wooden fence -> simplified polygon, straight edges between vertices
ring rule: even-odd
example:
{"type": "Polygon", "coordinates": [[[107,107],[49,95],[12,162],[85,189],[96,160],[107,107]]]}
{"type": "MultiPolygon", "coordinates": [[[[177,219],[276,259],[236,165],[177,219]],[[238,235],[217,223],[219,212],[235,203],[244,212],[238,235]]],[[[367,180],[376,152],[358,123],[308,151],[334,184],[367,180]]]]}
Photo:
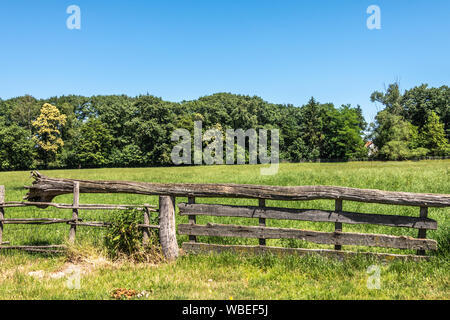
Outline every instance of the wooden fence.
{"type": "MultiPolygon", "coordinates": [[[[450,195],[418,194],[332,187],[287,187],[284,194],[275,197],[273,192],[268,188],[260,186],[234,186],[233,188],[241,188],[244,192],[249,193],[249,189],[259,192],[258,196],[253,197],[259,200],[258,206],[238,206],[214,204],[196,204],[195,197],[190,197],[188,203],[182,203],[178,204],[180,215],[189,217],[189,223],[178,225],[178,234],[189,236],[189,242],[183,243],[183,249],[188,252],[219,252],[227,250],[256,253],[261,252],[290,253],[301,254],[318,253],[328,255],[353,255],[357,252],[341,250],[343,245],[418,250],[416,255],[395,254],[364,252],[385,258],[407,258],[418,260],[426,258],[426,250],[437,250],[437,244],[436,240],[426,239],[426,230],[437,230],[437,221],[428,218],[428,207],[443,207],[450,206],[450,195]],[[343,211],[343,200],[400,205],[418,206],[418,217],[380,214],[372,214],[343,211]],[[281,197],[285,200],[298,199],[335,199],[335,210],[297,209],[266,207],[266,199],[272,199],[281,197]],[[343,224],[367,224],[394,227],[401,227],[419,229],[417,238],[379,234],[353,233],[343,231],[343,224]],[[266,227],[266,219],[289,220],[320,222],[331,222],[335,224],[335,232],[324,232],[286,228],[266,227]],[[334,245],[334,250],[324,249],[284,248],[266,246],[266,239],[299,239],[318,244],[334,245]],[[195,216],[237,217],[241,218],[258,219],[259,225],[255,226],[226,224],[215,224],[197,225],[195,216]],[[259,239],[259,246],[223,245],[197,242],[197,236],[254,238],[259,239]],[[303,192],[296,194],[292,193],[292,188],[300,188],[303,192]]],[[[225,193],[217,193],[218,198],[225,193]]]]}
{"type": "Polygon", "coordinates": [[[100,221],[85,221],[79,217],[79,210],[121,210],[136,209],[142,211],[144,223],[137,226],[143,230],[143,245],[147,244],[151,229],[160,229],[159,225],[150,225],[151,213],[156,212],[155,206],[146,204],[142,205],[122,205],[100,204],[80,204],[79,198],[80,194],[79,189],[79,183],[75,181],[73,189],[73,204],[66,204],[42,202],[17,202],[15,201],[5,202],[5,187],[0,185],[0,250],[21,250],[33,252],[58,253],[62,252],[67,247],[64,245],[46,245],[42,246],[34,245],[10,245],[10,242],[3,242],[4,225],[36,225],[65,224],[69,224],[69,235],[68,237],[69,243],[74,243],[76,238],[77,227],[89,227],[106,228],[112,223],[100,221]],[[53,207],[59,209],[72,211],[72,217],[69,219],[53,218],[6,218],[5,211],[6,208],[18,208],[21,207],[33,207],[40,208],[53,207]]]}
{"type": "MultiPolygon", "coordinates": [[[[79,222],[78,209],[92,209],[103,205],[80,205],[77,201],[77,193],[127,193],[159,196],[159,218],[160,240],[164,255],[171,260],[178,256],[177,234],[175,220],[175,209],[176,197],[188,197],[188,203],[179,203],[180,215],[188,217],[189,223],[178,225],[178,234],[188,236],[190,240],[181,245],[186,252],[203,252],[231,250],[242,252],[267,252],[304,254],[317,253],[328,255],[355,255],[355,252],[343,250],[342,246],[361,246],[416,250],[416,255],[407,254],[367,253],[387,258],[404,258],[421,259],[426,258],[426,250],[437,250],[437,241],[425,238],[427,230],[437,230],[437,221],[428,218],[428,207],[450,207],[450,195],[383,191],[377,190],[327,186],[300,186],[296,187],[225,184],[165,184],[119,181],[99,181],[49,178],[33,172],[34,182],[25,198],[30,202],[16,204],[21,206],[32,205],[43,207],[51,205],[60,208],[73,210],[72,221],[60,221],[71,224],[71,237],[77,226],[84,225],[99,226],[94,223],[79,222]],[[417,207],[418,217],[387,214],[347,212],[343,210],[343,201],[351,201],[417,207]],[[419,229],[417,238],[390,235],[344,232],[343,224],[366,224],[419,229]],[[266,227],[266,219],[291,220],[335,223],[335,232],[325,232],[287,228],[266,227]],[[298,201],[328,199],[335,201],[335,210],[277,208],[266,206],[266,200],[298,201]],[[333,245],[334,249],[315,249],[271,247],[266,245],[266,239],[299,239],[318,244],[333,245]],[[259,246],[222,245],[197,242],[197,236],[231,237],[254,238],[259,239],[259,246]],[[199,225],[196,220],[196,216],[214,216],[258,219],[258,225],[207,224],[199,225]],[[239,198],[254,199],[258,201],[257,206],[238,206],[196,203],[197,198],[239,198]],[[73,192],[75,196],[73,205],[58,205],[50,202],[56,196],[73,192]]],[[[3,203],[0,197],[0,220],[7,223],[3,216],[3,209],[15,203],[3,203]]],[[[158,227],[144,224],[143,228],[158,227]]],[[[52,221],[41,221],[48,224],[52,221]]],[[[155,210],[145,206],[149,210],[155,210]]]]}

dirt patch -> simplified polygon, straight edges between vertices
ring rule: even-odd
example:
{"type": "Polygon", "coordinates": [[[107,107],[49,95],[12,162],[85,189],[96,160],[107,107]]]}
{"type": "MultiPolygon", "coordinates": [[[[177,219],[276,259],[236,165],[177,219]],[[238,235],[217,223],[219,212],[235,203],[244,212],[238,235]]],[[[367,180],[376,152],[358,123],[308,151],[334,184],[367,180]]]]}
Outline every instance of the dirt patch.
{"type": "Polygon", "coordinates": [[[54,272],[46,272],[42,270],[28,272],[28,275],[40,279],[45,278],[58,279],[70,276],[75,274],[82,275],[86,275],[91,273],[95,271],[96,269],[106,267],[110,267],[114,265],[113,263],[102,257],[92,258],[84,257],[75,262],[67,262],[60,268],[54,272]]]}

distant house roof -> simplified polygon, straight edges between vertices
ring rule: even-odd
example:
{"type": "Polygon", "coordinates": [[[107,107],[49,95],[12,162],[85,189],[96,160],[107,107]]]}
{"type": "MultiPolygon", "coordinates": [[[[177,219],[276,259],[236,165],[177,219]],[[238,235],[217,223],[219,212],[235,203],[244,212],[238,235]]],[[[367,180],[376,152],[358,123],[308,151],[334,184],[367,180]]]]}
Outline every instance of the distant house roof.
{"type": "Polygon", "coordinates": [[[373,145],[373,142],[371,141],[367,141],[365,144],[365,148],[368,148],[373,145]]]}

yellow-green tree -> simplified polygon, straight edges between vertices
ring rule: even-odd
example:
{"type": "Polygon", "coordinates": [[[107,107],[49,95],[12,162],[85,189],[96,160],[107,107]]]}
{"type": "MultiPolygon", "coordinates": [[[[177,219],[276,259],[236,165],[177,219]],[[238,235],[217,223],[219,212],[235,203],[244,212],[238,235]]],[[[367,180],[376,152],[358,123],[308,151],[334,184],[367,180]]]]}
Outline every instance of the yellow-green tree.
{"type": "Polygon", "coordinates": [[[39,117],[34,122],[33,120],[32,125],[35,130],[35,134],[33,138],[37,145],[38,153],[40,159],[46,167],[51,161],[55,160],[58,150],[65,144],[61,138],[61,130],[66,122],[66,115],[60,113],[56,107],[46,102],[41,108],[39,117]]]}

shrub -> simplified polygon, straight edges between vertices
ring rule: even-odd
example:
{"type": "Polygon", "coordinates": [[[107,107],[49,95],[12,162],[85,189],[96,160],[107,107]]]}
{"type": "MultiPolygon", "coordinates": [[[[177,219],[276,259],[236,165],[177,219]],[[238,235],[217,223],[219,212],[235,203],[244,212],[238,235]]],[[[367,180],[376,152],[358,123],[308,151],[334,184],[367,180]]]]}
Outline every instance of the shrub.
{"type": "Polygon", "coordinates": [[[115,211],[112,216],[111,226],[108,229],[105,239],[105,244],[107,248],[109,255],[114,258],[121,254],[130,255],[136,252],[140,249],[140,242],[141,234],[137,226],[140,222],[140,212],[136,210],[128,210],[124,211],[115,211]]]}
{"type": "MultiPolygon", "coordinates": [[[[107,232],[105,238],[105,245],[109,255],[111,258],[116,259],[123,257],[129,258],[135,261],[145,262],[144,261],[150,262],[160,261],[162,258],[160,251],[157,231],[150,234],[150,235],[148,244],[144,247],[142,244],[142,231],[137,226],[142,223],[143,213],[136,209],[131,210],[119,211],[114,211],[110,227],[107,232]]],[[[154,224],[154,221],[149,222],[154,224]]]]}

